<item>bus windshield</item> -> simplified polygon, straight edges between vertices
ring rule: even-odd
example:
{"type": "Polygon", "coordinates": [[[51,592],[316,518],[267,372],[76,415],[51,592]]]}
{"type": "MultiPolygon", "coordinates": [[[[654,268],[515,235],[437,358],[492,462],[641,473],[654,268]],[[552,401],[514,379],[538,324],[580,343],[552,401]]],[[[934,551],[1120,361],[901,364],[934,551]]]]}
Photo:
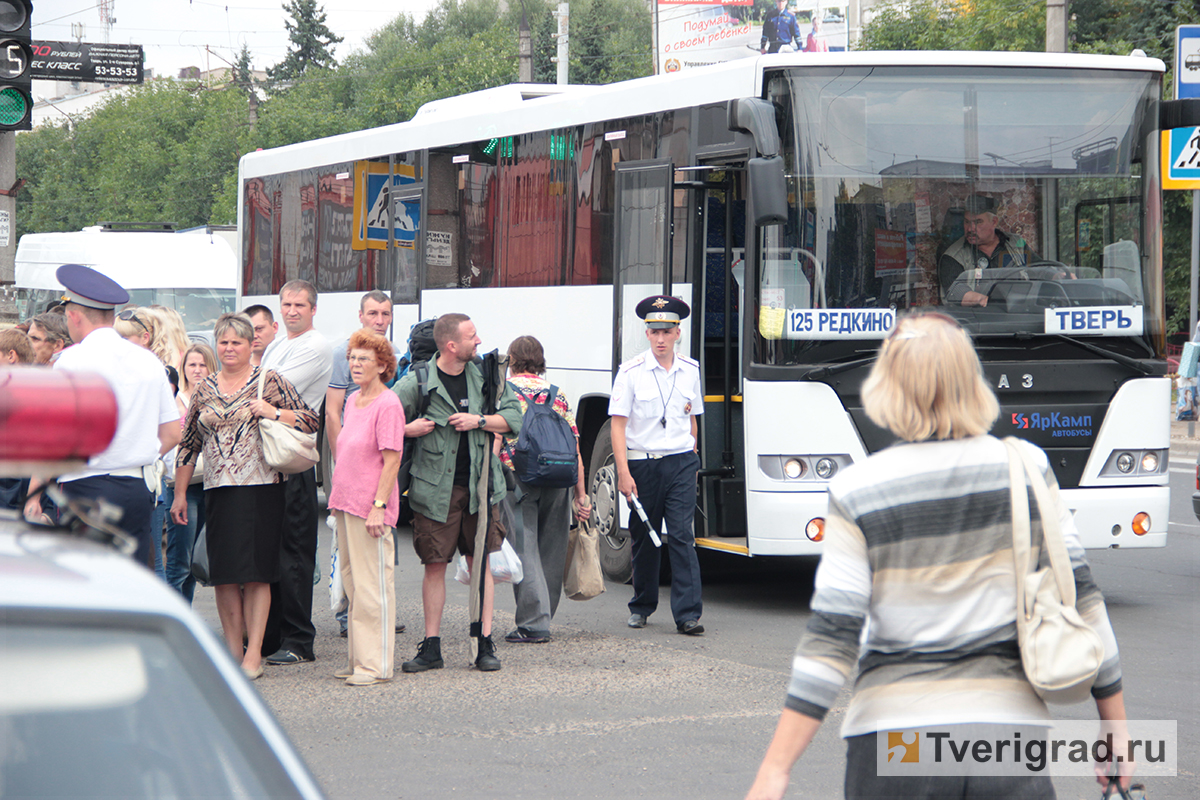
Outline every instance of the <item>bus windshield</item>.
{"type": "Polygon", "coordinates": [[[1145,198],[1142,176],[1148,128],[1142,119],[1156,109],[1157,76],[1150,73],[1034,69],[854,68],[785,69],[767,78],[767,97],[778,107],[791,206],[788,224],[762,228],[756,278],[755,361],[771,365],[799,364],[852,355],[846,348],[822,349],[840,340],[874,346],[892,313],[933,306],[961,321],[973,334],[1006,336],[1071,332],[1072,310],[1107,336],[1149,336],[1164,324],[1154,302],[1161,292],[1157,260],[1147,257],[1145,198]],[[847,314],[820,313],[829,310],[854,310],[847,314]]]}

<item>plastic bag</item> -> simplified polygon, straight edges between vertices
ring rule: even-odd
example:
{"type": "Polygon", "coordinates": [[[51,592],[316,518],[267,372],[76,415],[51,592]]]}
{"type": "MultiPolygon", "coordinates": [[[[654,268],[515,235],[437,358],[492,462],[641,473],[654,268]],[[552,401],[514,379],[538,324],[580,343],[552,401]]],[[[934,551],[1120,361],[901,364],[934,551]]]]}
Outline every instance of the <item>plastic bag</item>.
{"type": "Polygon", "coordinates": [[[337,521],[335,513],[330,513],[327,519],[327,524],[333,532],[331,547],[330,585],[330,603],[331,611],[338,613],[348,608],[348,599],[344,590],[340,566],[340,552],[337,545],[337,521]]]}
{"type": "Polygon", "coordinates": [[[605,585],[599,558],[598,534],[593,525],[586,521],[569,531],[569,536],[564,583],[564,592],[571,600],[587,600],[597,596],[605,591],[605,585]]]}
{"type": "MultiPolygon", "coordinates": [[[[488,554],[488,561],[490,570],[496,583],[508,583],[519,584],[523,579],[523,568],[520,560],[515,550],[506,538],[502,543],[501,550],[488,554]]],[[[456,563],[455,580],[465,585],[470,585],[470,574],[465,556],[459,553],[456,563]]]]}
{"type": "Polygon", "coordinates": [[[1177,384],[1176,421],[1192,421],[1196,419],[1196,387],[1194,379],[1179,378],[1177,384]]]}

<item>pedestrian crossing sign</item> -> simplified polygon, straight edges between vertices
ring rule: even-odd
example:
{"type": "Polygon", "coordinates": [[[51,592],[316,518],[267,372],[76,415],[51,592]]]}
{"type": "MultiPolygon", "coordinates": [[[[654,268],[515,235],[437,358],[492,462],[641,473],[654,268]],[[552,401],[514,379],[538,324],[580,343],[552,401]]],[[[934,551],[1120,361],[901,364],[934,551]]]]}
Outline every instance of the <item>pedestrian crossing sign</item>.
{"type": "Polygon", "coordinates": [[[1163,189],[1200,190],[1200,127],[1184,127],[1162,131],[1162,165],[1163,189]]]}

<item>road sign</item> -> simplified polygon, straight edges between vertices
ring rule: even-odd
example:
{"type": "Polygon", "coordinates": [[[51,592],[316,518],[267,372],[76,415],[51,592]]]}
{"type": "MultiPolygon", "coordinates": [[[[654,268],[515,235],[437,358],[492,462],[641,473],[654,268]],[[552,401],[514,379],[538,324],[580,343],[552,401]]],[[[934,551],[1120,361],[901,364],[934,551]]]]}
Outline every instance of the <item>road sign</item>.
{"type": "Polygon", "coordinates": [[[1200,98],[1200,25],[1179,25],[1176,31],[1175,63],[1174,68],[1174,99],[1200,98]]]}
{"type": "Polygon", "coordinates": [[[1200,128],[1193,127],[1162,130],[1162,158],[1161,169],[1164,189],[1177,189],[1200,190],[1200,128]]]}
{"type": "Polygon", "coordinates": [[[32,43],[33,58],[31,65],[32,77],[38,79],[61,80],[115,84],[141,84],[143,80],[143,49],[141,45],[119,44],[95,44],[71,42],[47,41],[32,43]]]}

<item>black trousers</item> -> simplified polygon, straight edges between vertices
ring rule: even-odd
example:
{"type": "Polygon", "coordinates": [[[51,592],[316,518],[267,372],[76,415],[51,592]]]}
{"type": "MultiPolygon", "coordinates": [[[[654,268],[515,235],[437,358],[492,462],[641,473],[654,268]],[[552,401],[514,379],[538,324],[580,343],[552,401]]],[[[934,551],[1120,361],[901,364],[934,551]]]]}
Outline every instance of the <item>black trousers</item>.
{"type": "Polygon", "coordinates": [[[280,550],[280,581],[271,585],[271,603],[262,651],[266,657],[281,649],[289,650],[306,659],[315,659],[313,648],[315,629],[312,620],[313,581],[317,546],[318,516],[315,468],[288,477],[284,487],[283,526],[280,550]]]}
{"type": "MultiPolygon", "coordinates": [[[[693,524],[696,505],[696,476],[699,465],[699,456],[691,451],[662,458],[629,461],[629,469],[637,487],[638,497],[651,523],[662,539],[662,548],[668,551],[671,570],[671,609],[676,626],[690,620],[698,620],[702,613],[700,568],[695,550],[693,524]],[[667,524],[667,536],[661,536],[663,520],[667,524]]],[[[661,550],[655,547],[638,515],[632,511],[630,518],[633,596],[628,605],[631,612],[649,617],[658,606],[661,550]]]]}
{"type": "Polygon", "coordinates": [[[69,499],[101,499],[122,509],[122,516],[115,526],[136,538],[137,546],[134,557],[139,564],[153,568],[152,555],[152,514],[156,500],[141,477],[116,477],[108,475],[100,475],[61,483],[60,488],[69,499]]]}

